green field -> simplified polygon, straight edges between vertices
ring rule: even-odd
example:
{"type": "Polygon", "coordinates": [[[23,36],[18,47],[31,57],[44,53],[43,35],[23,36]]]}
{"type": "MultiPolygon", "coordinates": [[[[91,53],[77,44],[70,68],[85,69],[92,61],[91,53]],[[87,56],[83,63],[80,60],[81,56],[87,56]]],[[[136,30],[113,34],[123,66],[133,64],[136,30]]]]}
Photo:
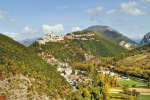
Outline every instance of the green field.
{"type": "Polygon", "coordinates": [[[143,83],[131,80],[125,80],[123,81],[119,81],[119,84],[123,85],[127,85],[128,83],[129,86],[133,86],[135,84],[138,86],[144,86],[145,85],[146,86],[148,84],[144,83],[143,83]]]}
{"type": "Polygon", "coordinates": [[[150,95],[141,95],[141,97],[137,100],[150,100],[150,95]]]}

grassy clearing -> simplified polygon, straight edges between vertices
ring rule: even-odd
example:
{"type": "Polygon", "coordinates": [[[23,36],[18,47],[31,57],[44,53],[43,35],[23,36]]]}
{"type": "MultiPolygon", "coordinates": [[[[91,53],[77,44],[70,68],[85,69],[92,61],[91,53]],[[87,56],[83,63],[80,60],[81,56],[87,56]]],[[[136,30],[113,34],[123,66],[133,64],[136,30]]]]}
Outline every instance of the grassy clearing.
{"type": "Polygon", "coordinates": [[[133,86],[135,84],[138,86],[144,86],[145,85],[146,86],[148,84],[139,82],[132,80],[125,80],[123,81],[119,81],[119,84],[123,85],[127,85],[128,83],[129,86],[133,86]]]}
{"type": "Polygon", "coordinates": [[[141,95],[141,97],[137,100],[150,100],[150,95],[141,95]]]}

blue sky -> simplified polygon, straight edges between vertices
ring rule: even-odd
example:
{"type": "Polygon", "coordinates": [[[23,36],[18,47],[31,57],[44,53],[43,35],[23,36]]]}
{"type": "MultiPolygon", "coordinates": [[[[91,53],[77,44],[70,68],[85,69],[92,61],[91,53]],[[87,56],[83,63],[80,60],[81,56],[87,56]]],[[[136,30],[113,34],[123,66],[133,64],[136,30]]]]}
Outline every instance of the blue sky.
{"type": "Polygon", "coordinates": [[[142,39],[145,34],[149,32],[150,32],[150,0],[115,0],[0,0],[0,31],[1,33],[9,36],[16,40],[22,40],[30,38],[41,37],[46,34],[51,34],[53,30],[54,34],[56,34],[63,35],[69,32],[71,32],[85,29],[91,26],[96,25],[100,25],[109,26],[126,36],[135,39],[142,39]]]}

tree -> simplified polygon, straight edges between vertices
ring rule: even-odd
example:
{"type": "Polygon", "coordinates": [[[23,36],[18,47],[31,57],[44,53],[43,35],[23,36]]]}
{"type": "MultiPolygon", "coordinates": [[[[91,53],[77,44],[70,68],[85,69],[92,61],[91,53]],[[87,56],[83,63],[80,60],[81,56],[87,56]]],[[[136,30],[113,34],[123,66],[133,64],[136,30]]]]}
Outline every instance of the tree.
{"type": "Polygon", "coordinates": [[[109,97],[107,92],[104,88],[102,91],[102,100],[108,100],[109,97]]]}
{"type": "Polygon", "coordinates": [[[134,89],[132,91],[132,95],[135,96],[137,91],[134,89]]]}
{"type": "Polygon", "coordinates": [[[134,83],[132,87],[136,87],[136,83],[135,85],[134,83]]]}
{"type": "Polygon", "coordinates": [[[106,82],[105,87],[108,93],[110,91],[110,87],[108,83],[107,84],[106,82]]]}
{"type": "Polygon", "coordinates": [[[129,100],[134,100],[134,97],[132,95],[132,93],[129,100]]]}
{"type": "Polygon", "coordinates": [[[122,88],[124,93],[128,94],[130,91],[129,87],[130,86],[126,85],[122,88]]]}
{"type": "Polygon", "coordinates": [[[63,72],[65,76],[66,74],[65,69],[63,72]]]}
{"type": "Polygon", "coordinates": [[[150,76],[149,79],[148,87],[150,87],[150,76]]]}
{"type": "Polygon", "coordinates": [[[90,94],[88,90],[84,88],[82,94],[83,98],[90,98],[90,94]]]}
{"type": "Polygon", "coordinates": [[[140,92],[136,92],[136,97],[139,98],[140,96],[140,92]]]}
{"type": "Polygon", "coordinates": [[[65,95],[63,91],[62,91],[59,93],[62,100],[63,99],[65,98],[65,95]]]}

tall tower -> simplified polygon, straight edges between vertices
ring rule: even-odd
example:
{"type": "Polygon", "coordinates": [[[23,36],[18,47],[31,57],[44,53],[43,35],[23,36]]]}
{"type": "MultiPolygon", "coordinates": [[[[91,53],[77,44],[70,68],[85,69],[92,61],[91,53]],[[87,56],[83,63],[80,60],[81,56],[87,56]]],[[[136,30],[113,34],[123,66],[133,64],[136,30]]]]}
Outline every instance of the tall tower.
{"type": "Polygon", "coordinates": [[[53,39],[54,35],[53,30],[51,36],[53,39]]]}

